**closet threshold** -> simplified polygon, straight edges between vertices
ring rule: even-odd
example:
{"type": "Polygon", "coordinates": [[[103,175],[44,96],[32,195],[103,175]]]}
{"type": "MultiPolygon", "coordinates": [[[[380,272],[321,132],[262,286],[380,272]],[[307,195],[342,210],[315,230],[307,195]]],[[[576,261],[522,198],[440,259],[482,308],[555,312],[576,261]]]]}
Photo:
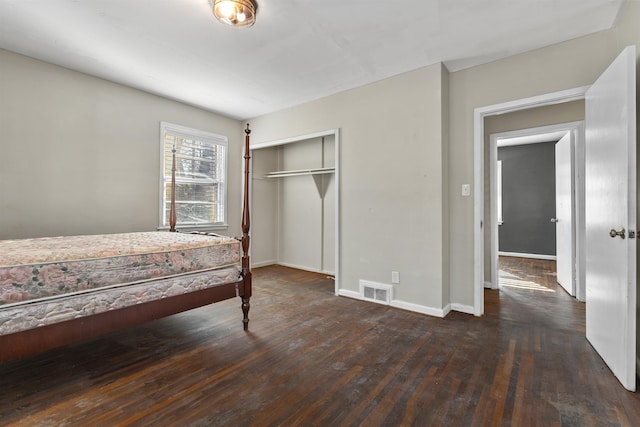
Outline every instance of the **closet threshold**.
{"type": "Polygon", "coordinates": [[[327,168],[323,168],[305,169],[299,170],[277,171],[268,173],[264,176],[267,178],[274,178],[294,176],[311,175],[330,174],[335,172],[335,167],[329,167],[327,168]]]}

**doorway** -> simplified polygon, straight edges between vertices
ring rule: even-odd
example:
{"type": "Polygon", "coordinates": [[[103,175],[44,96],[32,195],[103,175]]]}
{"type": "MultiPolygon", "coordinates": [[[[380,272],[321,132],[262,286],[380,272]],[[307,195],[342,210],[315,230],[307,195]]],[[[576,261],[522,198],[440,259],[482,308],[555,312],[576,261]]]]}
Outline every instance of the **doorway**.
{"type": "Polygon", "coordinates": [[[498,306],[500,318],[529,324],[536,323],[546,329],[570,330],[584,337],[585,329],[585,304],[577,301],[571,297],[557,284],[555,264],[554,260],[534,259],[500,256],[499,291],[488,291],[488,298],[506,302],[498,306]]]}
{"type": "MultiPolygon", "coordinates": [[[[584,121],[565,123],[491,134],[488,166],[490,202],[485,215],[490,218],[485,236],[489,243],[490,250],[485,252],[489,262],[485,268],[485,287],[497,289],[499,276],[499,255],[551,260],[557,260],[560,276],[558,280],[569,294],[581,301],[585,300],[584,272],[584,121]],[[514,189],[514,182],[505,182],[505,195],[518,200],[504,205],[501,199],[501,173],[504,168],[507,177],[517,175],[519,179],[514,189]],[[566,157],[557,156],[560,145],[568,150],[566,157]],[[499,146],[508,162],[503,166],[498,154],[499,146]],[[505,223],[504,209],[510,217],[505,223]],[[557,177],[554,169],[560,170],[557,177]]],[[[577,107],[584,108],[581,102],[577,107]]]]}
{"type": "Polygon", "coordinates": [[[252,206],[266,213],[254,220],[253,235],[261,234],[256,240],[261,246],[255,245],[257,265],[269,265],[274,264],[331,275],[335,278],[335,292],[337,296],[340,288],[340,267],[339,178],[340,174],[339,159],[340,147],[339,128],[283,139],[252,144],[250,148],[252,155],[250,193],[252,206]],[[254,185],[258,191],[253,192],[254,185]]]}
{"type": "Polygon", "coordinates": [[[477,108],[474,111],[474,188],[478,189],[474,193],[474,315],[479,316],[484,315],[484,294],[486,262],[486,249],[485,245],[489,239],[485,239],[485,233],[491,234],[490,228],[485,227],[485,218],[490,221],[490,216],[485,215],[485,207],[490,201],[485,199],[485,188],[489,186],[485,182],[485,158],[489,157],[485,154],[489,149],[489,144],[485,143],[486,134],[485,123],[485,118],[512,112],[516,112],[575,101],[584,99],[588,86],[576,88],[544,95],[477,108]]]}

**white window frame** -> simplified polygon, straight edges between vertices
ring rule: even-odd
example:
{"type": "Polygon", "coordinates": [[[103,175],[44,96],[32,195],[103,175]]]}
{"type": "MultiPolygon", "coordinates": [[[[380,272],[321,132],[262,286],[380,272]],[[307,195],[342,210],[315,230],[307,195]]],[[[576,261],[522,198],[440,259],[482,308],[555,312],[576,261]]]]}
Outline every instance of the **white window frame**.
{"type": "Polygon", "coordinates": [[[165,217],[166,213],[166,205],[170,203],[170,200],[166,200],[164,167],[165,163],[165,133],[186,138],[200,140],[215,145],[225,146],[223,162],[224,173],[222,178],[223,182],[223,221],[212,223],[203,223],[199,224],[191,223],[184,223],[175,225],[181,230],[209,230],[224,229],[228,228],[227,216],[228,194],[228,172],[227,170],[229,149],[227,136],[226,136],[167,122],[160,122],[160,148],[159,205],[159,230],[165,230],[169,229],[169,219],[165,217]]]}
{"type": "Polygon", "coordinates": [[[502,225],[504,221],[503,214],[503,209],[502,178],[503,174],[502,173],[502,160],[498,160],[497,163],[496,177],[497,179],[496,185],[497,197],[497,217],[498,225],[502,225]]]}

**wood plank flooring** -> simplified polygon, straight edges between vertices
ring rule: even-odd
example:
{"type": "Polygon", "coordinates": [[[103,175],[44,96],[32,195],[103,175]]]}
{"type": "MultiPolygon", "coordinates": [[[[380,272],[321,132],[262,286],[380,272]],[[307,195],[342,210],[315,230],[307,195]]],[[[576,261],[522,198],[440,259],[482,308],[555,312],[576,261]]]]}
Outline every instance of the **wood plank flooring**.
{"type": "Polygon", "coordinates": [[[503,285],[499,291],[485,291],[486,315],[481,318],[454,312],[441,319],[332,295],[334,282],[322,275],[275,266],[255,269],[250,332],[242,332],[240,301],[231,300],[183,313],[76,345],[0,365],[0,425],[49,426],[108,426],[117,425],[182,426],[464,426],[468,425],[489,426],[635,426],[640,425],[640,397],[623,389],[584,338],[584,305],[570,298],[555,282],[553,268],[501,259],[503,285]]]}

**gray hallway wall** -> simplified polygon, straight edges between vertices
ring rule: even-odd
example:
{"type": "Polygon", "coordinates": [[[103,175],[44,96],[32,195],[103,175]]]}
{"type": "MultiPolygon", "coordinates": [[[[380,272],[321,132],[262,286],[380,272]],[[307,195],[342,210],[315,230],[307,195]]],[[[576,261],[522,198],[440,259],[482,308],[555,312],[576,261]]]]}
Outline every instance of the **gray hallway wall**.
{"type": "Polygon", "coordinates": [[[555,216],[555,142],[532,144],[502,147],[498,148],[498,160],[502,161],[503,224],[499,226],[499,251],[529,254],[556,255],[555,241],[556,237],[555,224],[549,220],[555,216]]]}

